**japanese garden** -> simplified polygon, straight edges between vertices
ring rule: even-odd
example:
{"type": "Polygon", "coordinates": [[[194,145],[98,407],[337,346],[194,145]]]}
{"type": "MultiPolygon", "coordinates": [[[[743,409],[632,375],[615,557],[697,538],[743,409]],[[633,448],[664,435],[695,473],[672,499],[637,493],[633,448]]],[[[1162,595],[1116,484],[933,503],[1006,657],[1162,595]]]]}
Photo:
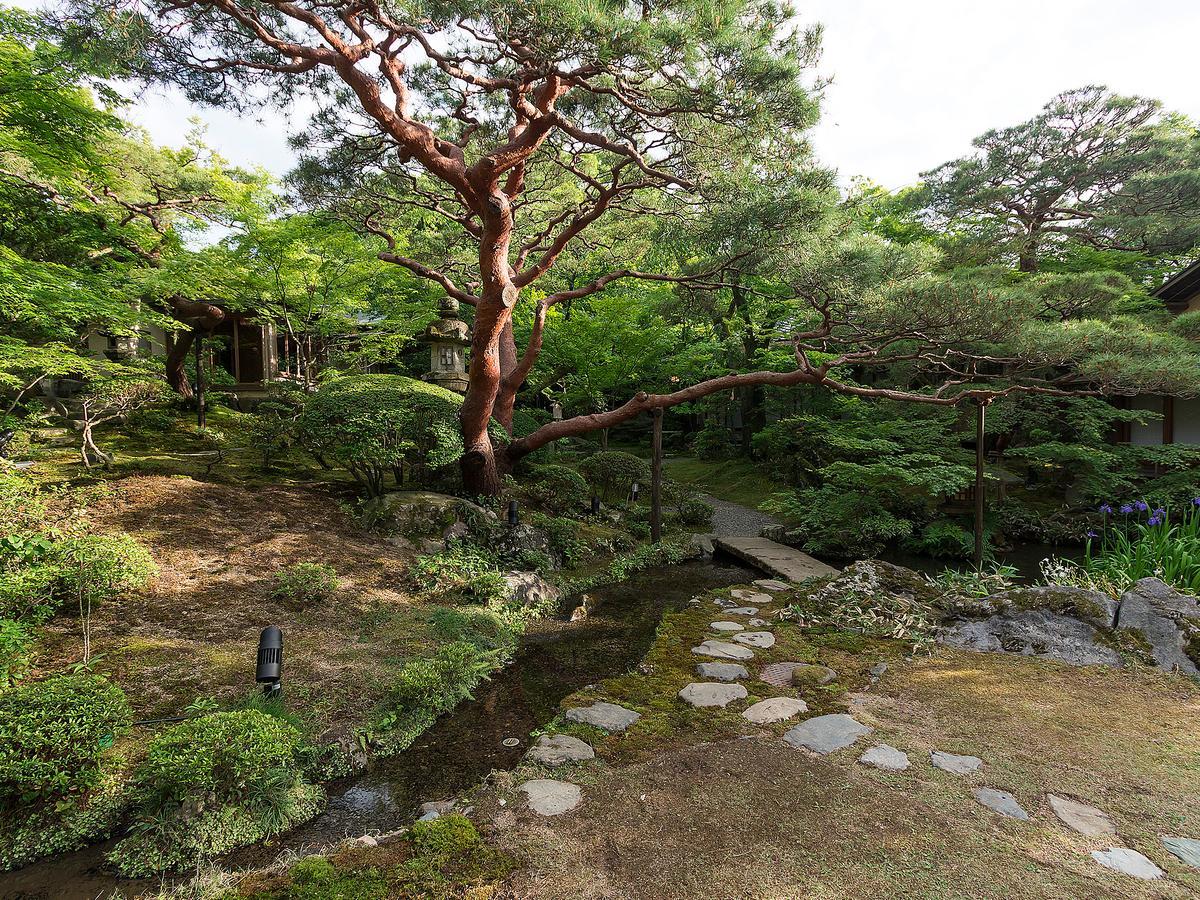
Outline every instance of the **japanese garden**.
{"type": "MultiPolygon", "coordinates": [[[[1200,108],[1028,60],[1037,102],[976,110],[984,125],[911,150],[922,166],[885,183],[826,149],[839,76],[857,63],[828,46],[820,15],[774,0],[436,0],[55,0],[0,7],[0,898],[259,900],[358,898],[1187,898],[1200,888],[1200,108]],[[164,140],[157,96],[194,113],[184,134],[164,140]]],[[[936,107],[900,77],[877,91],[902,108],[936,107]]],[[[1188,33],[1184,20],[1151,3],[1159,30],[1188,33]]],[[[944,72],[947,97],[989,74],[944,72]]]]}

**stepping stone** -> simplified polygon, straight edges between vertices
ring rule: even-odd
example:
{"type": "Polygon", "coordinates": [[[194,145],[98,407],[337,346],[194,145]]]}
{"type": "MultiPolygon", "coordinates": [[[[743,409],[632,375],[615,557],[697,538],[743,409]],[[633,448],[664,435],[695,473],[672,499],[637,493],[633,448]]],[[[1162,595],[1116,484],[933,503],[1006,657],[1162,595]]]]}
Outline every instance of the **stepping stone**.
{"type": "Polygon", "coordinates": [[[910,761],[906,753],[886,744],[880,744],[869,749],[859,757],[858,762],[865,765],[892,772],[904,771],[910,767],[910,761]]]}
{"type": "Polygon", "coordinates": [[[744,630],[744,626],[738,623],[729,621],[717,621],[710,623],[710,629],[720,631],[727,631],[732,632],[744,630]]]}
{"type": "Polygon", "coordinates": [[[766,620],[759,618],[750,618],[747,624],[752,627],[762,627],[768,625],[768,623],[766,620]]]}
{"type": "Polygon", "coordinates": [[[1126,848],[1114,847],[1104,851],[1095,850],[1091,852],[1092,858],[1102,866],[1142,880],[1155,880],[1163,877],[1163,872],[1155,863],[1139,852],[1126,848]]]}
{"type": "Polygon", "coordinates": [[[691,649],[693,654],[723,659],[746,660],[754,658],[753,651],[746,647],[731,643],[717,640],[705,640],[698,646],[691,649]]]}
{"type": "Polygon", "coordinates": [[[976,756],[961,755],[935,750],[930,753],[931,763],[934,767],[956,775],[968,775],[978,770],[983,764],[982,760],[976,756]]]}
{"type": "Polygon", "coordinates": [[[639,713],[609,702],[597,702],[588,707],[580,707],[571,709],[566,712],[565,717],[569,721],[591,725],[612,732],[622,732],[635,722],[641,718],[639,713]]]}
{"type": "Polygon", "coordinates": [[[733,635],[732,640],[738,643],[762,649],[766,649],[772,647],[775,643],[775,637],[771,632],[763,631],[757,631],[753,632],[745,632],[733,635]]]}
{"type": "Polygon", "coordinates": [[[558,735],[552,736],[542,735],[525,756],[530,760],[552,766],[557,766],[569,762],[577,762],[596,758],[593,748],[584,741],[569,735],[558,735]]]}
{"type": "Polygon", "coordinates": [[[679,698],[690,705],[700,708],[715,707],[724,707],[735,700],[743,699],[748,695],[745,687],[739,684],[715,683],[690,683],[678,693],[679,698]]]}
{"type": "Polygon", "coordinates": [[[754,585],[766,591],[776,592],[788,590],[788,585],[781,581],[773,579],[760,579],[753,582],[754,585]]]}
{"type": "Polygon", "coordinates": [[[878,678],[885,674],[888,669],[888,664],[885,662],[879,662],[872,666],[869,671],[869,675],[874,678],[878,678]]]}
{"type": "Polygon", "coordinates": [[[1065,797],[1049,794],[1048,802],[1056,816],[1066,825],[1079,833],[1092,837],[1117,835],[1115,824],[1107,814],[1096,808],[1065,797]]]}
{"type": "Polygon", "coordinates": [[[772,602],[774,598],[767,594],[759,592],[742,589],[736,589],[731,591],[731,596],[748,603],[758,604],[759,606],[766,605],[772,602]]]}
{"type": "Polygon", "coordinates": [[[1173,836],[1163,836],[1161,840],[1166,849],[1185,863],[1193,867],[1200,868],[1200,840],[1173,836]]]}
{"type": "Polygon", "coordinates": [[[556,816],[576,808],[582,801],[582,792],[578,786],[567,782],[549,779],[535,779],[521,785],[521,790],[527,794],[529,808],[541,816],[556,816]]]}
{"type": "Polygon", "coordinates": [[[763,725],[784,721],[808,710],[807,704],[802,700],[785,697],[776,697],[763,700],[754,704],[742,713],[743,717],[752,723],[763,725]]]}
{"type": "Polygon", "coordinates": [[[743,678],[749,678],[749,672],[744,666],[734,663],[721,663],[706,662],[697,664],[696,669],[697,674],[703,679],[725,682],[730,682],[743,678]]]}
{"type": "Polygon", "coordinates": [[[1026,821],[1029,817],[1028,814],[1019,804],[1011,793],[987,787],[976,787],[972,792],[976,800],[983,805],[1004,816],[1026,821]]]}
{"type": "Polygon", "coordinates": [[[790,673],[790,684],[800,687],[813,685],[824,686],[837,681],[838,673],[827,666],[817,665],[801,664],[794,667],[790,673]]]}
{"type": "Polygon", "coordinates": [[[724,612],[729,615],[738,615],[755,616],[759,611],[757,607],[725,607],[724,612]]]}
{"type": "Polygon", "coordinates": [[[798,749],[803,748],[819,754],[827,754],[851,745],[861,737],[872,732],[873,728],[863,725],[849,715],[840,713],[819,716],[809,719],[786,732],[783,739],[788,744],[798,749]]]}
{"type": "Polygon", "coordinates": [[[738,602],[730,600],[726,598],[718,598],[713,600],[714,605],[724,608],[734,608],[738,607],[738,602]]]}

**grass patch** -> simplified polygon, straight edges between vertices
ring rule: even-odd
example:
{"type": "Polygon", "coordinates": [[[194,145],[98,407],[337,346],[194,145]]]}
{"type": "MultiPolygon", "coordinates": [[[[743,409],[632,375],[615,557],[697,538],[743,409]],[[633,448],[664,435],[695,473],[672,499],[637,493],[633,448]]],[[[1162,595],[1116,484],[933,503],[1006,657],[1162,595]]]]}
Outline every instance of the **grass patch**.
{"type": "MultiPolygon", "coordinates": [[[[708,461],[692,457],[678,457],[664,460],[664,471],[674,481],[694,487],[720,499],[759,509],[766,500],[780,491],[780,485],[751,461],[743,459],[708,461]]],[[[789,521],[787,517],[772,513],[785,522],[789,521]]]]}

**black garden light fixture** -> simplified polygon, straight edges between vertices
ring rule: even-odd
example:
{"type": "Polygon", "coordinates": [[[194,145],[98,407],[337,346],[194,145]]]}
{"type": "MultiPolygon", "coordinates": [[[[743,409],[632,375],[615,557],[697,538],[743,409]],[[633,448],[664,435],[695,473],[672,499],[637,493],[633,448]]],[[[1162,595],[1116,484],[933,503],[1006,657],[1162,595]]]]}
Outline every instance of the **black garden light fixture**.
{"type": "Polygon", "coordinates": [[[639,498],[640,486],[638,482],[634,481],[631,486],[630,497],[631,502],[637,503],[639,498]]]}
{"type": "Polygon", "coordinates": [[[282,632],[279,627],[272,625],[263,629],[259,637],[256,668],[256,682],[263,684],[264,695],[268,697],[278,697],[282,691],[281,685],[283,654],[283,641],[282,632]]]}
{"type": "Polygon", "coordinates": [[[509,526],[515,526],[519,524],[518,511],[518,504],[516,500],[510,500],[507,512],[507,521],[509,526]]]}
{"type": "Polygon", "coordinates": [[[601,509],[601,501],[599,495],[592,495],[591,500],[591,515],[598,516],[601,509]]]}

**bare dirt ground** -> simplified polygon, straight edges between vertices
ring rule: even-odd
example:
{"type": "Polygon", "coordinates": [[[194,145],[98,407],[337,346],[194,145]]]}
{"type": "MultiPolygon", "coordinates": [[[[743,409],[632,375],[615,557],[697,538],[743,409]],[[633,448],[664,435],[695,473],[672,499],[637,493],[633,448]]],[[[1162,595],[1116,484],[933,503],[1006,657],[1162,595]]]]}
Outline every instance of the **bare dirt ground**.
{"type": "Polygon", "coordinates": [[[1200,836],[1200,688],[1184,678],[1146,673],[1063,666],[1012,656],[939,651],[934,657],[895,663],[878,684],[844,698],[854,716],[877,730],[851,748],[823,757],[792,749],[779,738],[792,722],[761,728],[743,722],[740,736],[712,740],[676,733],[632,764],[623,764],[622,744],[646,743],[640,722],[624,735],[595,740],[599,760],[556,775],[519,771],[480,797],[478,809],[492,840],[527,863],[505,886],[505,897],[544,900],[666,900],[670,898],[997,898],[1179,898],[1200,896],[1200,870],[1190,869],[1163,849],[1160,835],[1200,836]],[[584,805],[556,818],[541,819],[527,810],[517,786],[527,777],[561,777],[583,786],[584,805]],[[1119,838],[1088,838],[1066,828],[1048,808],[1048,791],[1096,805],[1116,819],[1119,838]],[[1145,882],[1103,869],[1089,853],[1116,845],[1137,849],[1167,871],[1167,879],[1145,882]],[[974,801],[971,788],[989,786],[1012,792],[1032,818],[1025,822],[1000,817],[974,801]],[[882,741],[908,752],[913,767],[896,775],[856,763],[864,749],[882,741]],[[983,757],[983,771],[965,778],[934,770],[928,754],[934,748],[983,757]]]}
{"type": "MultiPolygon", "coordinates": [[[[148,547],[161,572],[145,590],[97,608],[92,615],[93,653],[103,655],[96,667],[113,675],[125,687],[140,715],[169,715],[201,696],[229,697],[252,692],[257,634],[267,624],[279,624],[285,633],[285,690],[332,727],[358,718],[389,680],[380,678],[381,667],[398,666],[427,640],[420,609],[404,591],[402,579],[409,553],[358,527],[327,486],[235,487],[176,476],[132,476],[113,482],[113,496],[88,510],[97,529],[115,528],[130,532],[148,547]],[[303,561],[333,565],[342,584],[337,596],[326,604],[305,608],[270,597],[274,572],[303,561]]],[[[44,652],[68,663],[81,654],[79,619],[60,617],[50,626],[44,652]]]]}

